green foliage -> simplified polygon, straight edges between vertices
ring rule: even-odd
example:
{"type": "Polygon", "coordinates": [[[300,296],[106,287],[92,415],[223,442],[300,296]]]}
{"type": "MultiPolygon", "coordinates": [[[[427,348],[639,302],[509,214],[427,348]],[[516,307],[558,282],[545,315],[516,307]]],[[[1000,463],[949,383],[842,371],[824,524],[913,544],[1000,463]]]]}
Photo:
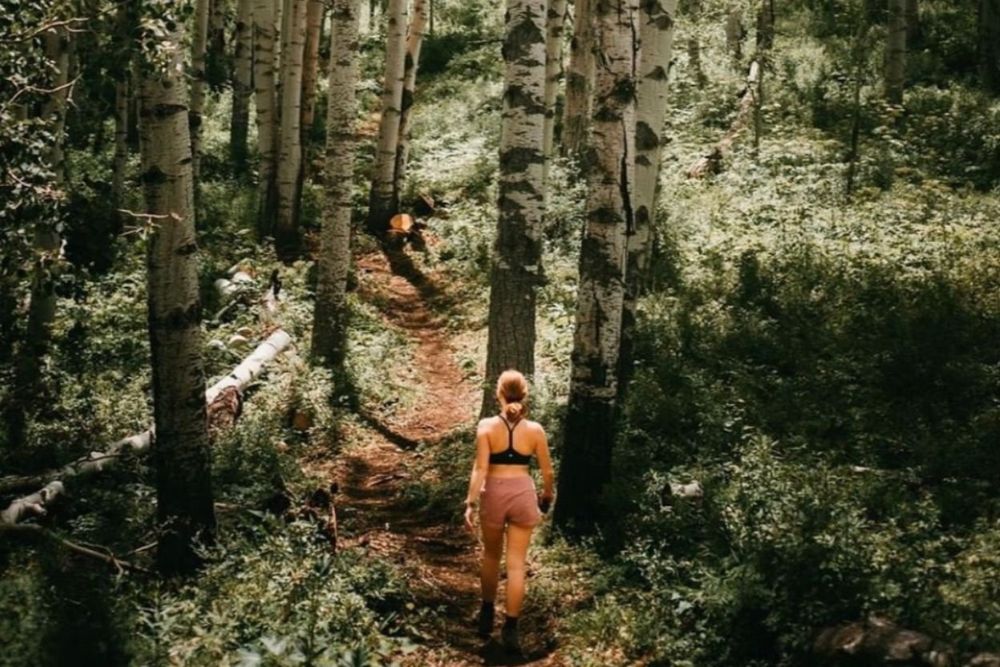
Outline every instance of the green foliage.
{"type": "Polygon", "coordinates": [[[402,583],[389,568],[354,552],[333,556],[310,522],[294,523],[284,527],[268,519],[256,527],[247,524],[245,537],[209,552],[212,562],[194,584],[174,590],[164,587],[141,603],[135,650],[140,661],[157,664],[170,661],[193,665],[213,665],[227,663],[266,665],[340,665],[352,652],[355,657],[373,653],[381,655],[400,646],[399,642],[389,643],[380,632],[392,630],[387,614],[403,604],[407,595],[402,583]]]}

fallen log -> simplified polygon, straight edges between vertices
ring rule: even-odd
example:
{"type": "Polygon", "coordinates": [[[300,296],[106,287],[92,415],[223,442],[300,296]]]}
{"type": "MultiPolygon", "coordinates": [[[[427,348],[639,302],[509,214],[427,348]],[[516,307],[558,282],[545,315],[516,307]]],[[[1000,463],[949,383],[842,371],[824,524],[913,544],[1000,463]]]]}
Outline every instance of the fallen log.
{"type": "MultiPolygon", "coordinates": [[[[141,453],[148,450],[154,438],[153,427],[143,432],[120,440],[103,452],[92,452],[61,468],[34,475],[4,477],[0,482],[0,492],[45,485],[42,489],[30,495],[16,499],[0,514],[0,524],[15,524],[29,517],[44,515],[48,507],[61,495],[65,493],[64,481],[98,473],[112,466],[126,453],[141,453]]],[[[218,381],[206,390],[205,397],[209,414],[230,413],[228,418],[232,423],[238,417],[243,390],[259,375],[264,366],[290,345],[291,339],[289,334],[280,329],[275,331],[229,374],[218,381]],[[232,400],[234,391],[238,400],[232,400]]],[[[226,421],[221,417],[215,417],[220,421],[226,421]]]]}
{"type": "Polygon", "coordinates": [[[754,60],[751,64],[746,81],[746,86],[741,96],[737,115],[726,133],[710,152],[700,158],[688,168],[687,173],[688,178],[703,178],[709,175],[721,172],[723,159],[752,120],[758,103],[758,90],[760,78],[760,66],[758,61],[754,60]]]}

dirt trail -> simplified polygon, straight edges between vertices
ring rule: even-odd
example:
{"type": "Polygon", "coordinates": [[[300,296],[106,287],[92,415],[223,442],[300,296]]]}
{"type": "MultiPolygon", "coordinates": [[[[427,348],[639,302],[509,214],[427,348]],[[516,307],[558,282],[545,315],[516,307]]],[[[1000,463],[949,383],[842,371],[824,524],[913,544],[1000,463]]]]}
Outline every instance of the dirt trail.
{"type": "MultiPolygon", "coordinates": [[[[446,277],[421,275],[404,254],[394,254],[391,262],[379,252],[358,259],[360,297],[378,306],[388,323],[406,333],[414,345],[414,375],[421,388],[416,408],[382,422],[374,418],[344,434],[348,443],[333,472],[341,485],[338,506],[344,546],[366,546],[374,553],[403,567],[417,598],[413,624],[420,649],[399,659],[401,665],[560,665],[547,633],[524,628],[522,641],[525,655],[507,655],[494,637],[488,644],[476,636],[473,624],[479,601],[479,544],[461,525],[459,507],[448,520],[407,509],[402,493],[407,485],[419,481],[421,450],[435,446],[444,437],[460,428],[471,433],[479,403],[478,388],[468,381],[457,364],[445,324],[428,303],[447,296],[446,277]]],[[[468,456],[469,449],[455,455],[468,456]]]]}

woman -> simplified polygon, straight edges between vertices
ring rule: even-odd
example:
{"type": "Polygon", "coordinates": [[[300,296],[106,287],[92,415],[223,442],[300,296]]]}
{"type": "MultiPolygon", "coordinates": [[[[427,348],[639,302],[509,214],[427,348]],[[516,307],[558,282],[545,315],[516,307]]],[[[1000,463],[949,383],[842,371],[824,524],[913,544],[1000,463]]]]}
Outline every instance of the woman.
{"type": "Polygon", "coordinates": [[[500,375],[497,384],[497,398],[500,405],[500,415],[481,420],[477,429],[475,458],[465,505],[465,523],[473,531],[473,506],[478,498],[480,505],[480,519],[484,549],[481,574],[482,600],[478,626],[479,634],[485,638],[491,634],[494,620],[494,602],[498,583],[500,559],[505,532],[507,539],[506,565],[507,569],[506,615],[501,637],[505,647],[513,652],[519,650],[517,623],[525,593],[525,559],[533,529],[541,520],[540,508],[546,512],[553,499],[554,477],[545,431],[538,423],[525,419],[528,385],[523,375],[515,370],[507,370],[500,375]],[[536,495],[534,482],[528,470],[532,455],[537,456],[544,483],[543,494],[536,495]]]}

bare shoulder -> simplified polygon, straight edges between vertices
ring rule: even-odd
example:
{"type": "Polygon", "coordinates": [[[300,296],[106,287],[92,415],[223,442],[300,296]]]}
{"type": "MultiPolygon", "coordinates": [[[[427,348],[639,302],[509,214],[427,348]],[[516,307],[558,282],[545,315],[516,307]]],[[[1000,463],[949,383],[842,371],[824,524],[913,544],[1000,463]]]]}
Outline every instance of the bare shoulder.
{"type": "Polygon", "coordinates": [[[541,437],[545,437],[545,431],[543,427],[539,422],[527,419],[524,420],[527,430],[534,435],[541,437]]]}
{"type": "Polygon", "coordinates": [[[477,434],[480,434],[489,430],[495,423],[496,417],[488,417],[479,420],[477,427],[477,434]]]}

